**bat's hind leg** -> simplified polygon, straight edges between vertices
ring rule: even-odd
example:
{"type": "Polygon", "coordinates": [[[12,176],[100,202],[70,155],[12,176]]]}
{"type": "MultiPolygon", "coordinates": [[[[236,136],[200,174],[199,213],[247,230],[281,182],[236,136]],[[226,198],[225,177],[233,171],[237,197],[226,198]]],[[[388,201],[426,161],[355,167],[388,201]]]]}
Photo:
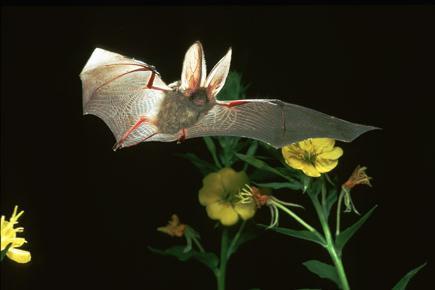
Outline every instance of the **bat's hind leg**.
{"type": "Polygon", "coordinates": [[[135,145],[142,142],[158,133],[157,132],[157,130],[155,126],[153,121],[146,117],[141,117],[134,125],[129,128],[115,144],[112,148],[115,152],[118,149],[135,145]],[[153,131],[148,133],[150,134],[145,134],[145,137],[138,137],[132,139],[139,140],[141,141],[136,142],[131,142],[131,140],[129,141],[127,145],[125,144],[127,140],[128,140],[136,136],[132,136],[134,131],[138,130],[141,126],[145,125],[150,129],[152,128],[152,130],[147,130],[148,131],[153,131]]]}
{"type": "Polygon", "coordinates": [[[184,141],[187,137],[187,130],[186,128],[182,128],[178,133],[177,143],[179,144],[184,141]]]}

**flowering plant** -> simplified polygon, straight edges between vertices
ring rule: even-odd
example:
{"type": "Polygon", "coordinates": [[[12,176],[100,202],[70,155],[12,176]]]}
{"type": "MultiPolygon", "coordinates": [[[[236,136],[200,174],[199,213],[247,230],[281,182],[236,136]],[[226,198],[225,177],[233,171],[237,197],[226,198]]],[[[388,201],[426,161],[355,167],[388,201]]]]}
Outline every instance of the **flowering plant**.
{"type": "Polygon", "coordinates": [[[10,259],[18,263],[26,263],[30,262],[31,258],[30,252],[19,248],[28,242],[23,238],[17,237],[17,233],[20,233],[24,231],[24,227],[19,227],[15,228],[15,226],[18,222],[19,217],[25,212],[21,210],[18,214],[18,206],[15,206],[13,213],[8,221],[3,214],[1,217],[1,248],[0,261],[2,261],[6,255],[10,259]]]}
{"type": "MultiPolygon", "coordinates": [[[[260,232],[272,231],[288,237],[304,240],[319,245],[330,255],[330,263],[314,259],[302,263],[306,269],[321,278],[330,280],[338,288],[348,290],[350,286],[343,261],[343,249],[349,241],[374,212],[376,205],[362,215],[358,221],[342,230],[342,212],[360,215],[351,197],[351,192],[359,185],[371,185],[372,178],[368,176],[366,167],[357,166],[349,178],[341,185],[329,174],[337,166],[344,151],[335,144],[335,140],[328,138],[312,138],[288,145],[279,150],[261,142],[235,137],[203,137],[213,163],[192,153],[181,155],[193,163],[204,175],[198,197],[200,204],[205,207],[205,212],[210,219],[217,221],[217,227],[222,231],[220,254],[206,251],[200,242],[199,234],[191,226],[180,224],[178,217],[173,217],[168,226],[158,229],[172,236],[184,236],[187,241],[187,247],[177,246],[164,250],[150,249],[157,253],[176,257],[182,261],[195,259],[210,268],[216,276],[218,290],[225,289],[226,266],[230,258],[243,243],[257,236],[260,232]],[[285,201],[277,197],[283,191],[299,191],[307,197],[318,218],[321,228],[317,229],[306,221],[300,213],[302,206],[288,201],[292,197],[288,194],[285,201]],[[255,224],[255,214],[265,206],[270,212],[270,224],[255,224]],[[299,223],[301,229],[296,229],[278,226],[283,217],[292,219],[299,223]],[[195,250],[192,246],[192,240],[197,245],[195,250]]],[[[243,99],[245,87],[241,85],[239,74],[232,72],[220,95],[232,99],[243,99]]],[[[392,289],[404,290],[411,279],[425,264],[407,273],[392,289]]]]}

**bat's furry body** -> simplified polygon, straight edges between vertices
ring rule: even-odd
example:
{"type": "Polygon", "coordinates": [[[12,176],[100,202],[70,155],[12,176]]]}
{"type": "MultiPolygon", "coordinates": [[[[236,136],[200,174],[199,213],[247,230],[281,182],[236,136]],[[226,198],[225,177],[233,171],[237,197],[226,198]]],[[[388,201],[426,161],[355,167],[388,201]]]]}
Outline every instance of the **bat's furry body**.
{"type": "Polygon", "coordinates": [[[157,119],[157,126],[160,132],[170,134],[177,134],[181,129],[190,127],[199,121],[201,117],[211,109],[214,104],[209,102],[205,93],[205,91],[201,90],[194,95],[194,98],[186,98],[184,95],[177,91],[172,91],[168,92],[162,102],[157,119]]]}
{"type": "Polygon", "coordinates": [[[80,75],[83,86],[83,105],[85,114],[93,114],[104,120],[117,139],[114,149],[131,146],[146,141],[162,141],[167,142],[205,136],[239,136],[260,140],[278,148],[308,138],[327,137],[349,142],[375,127],[356,124],[333,117],[314,110],[272,99],[254,99],[230,101],[216,101],[216,96],[224,84],[230,67],[231,50],[219,61],[206,78],[206,70],[203,50],[200,43],[196,42],[188,50],[184,60],[181,80],[169,85],[165,84],[153,66],[121,55],[97,48],[91,56],[80,75]]]}

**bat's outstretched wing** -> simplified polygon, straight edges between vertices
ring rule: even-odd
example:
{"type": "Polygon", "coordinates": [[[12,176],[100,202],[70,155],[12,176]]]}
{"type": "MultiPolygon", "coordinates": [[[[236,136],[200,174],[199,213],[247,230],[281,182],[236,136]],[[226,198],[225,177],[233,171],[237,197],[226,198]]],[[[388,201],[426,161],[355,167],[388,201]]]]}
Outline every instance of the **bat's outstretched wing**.
{"type": "Polygon", "coordinates": [[[237,136],[251,138],[265,142],[277,148],[309,138],[325,137],[347,142],[350,142],[365,132],[378,128],[348,122],[311,109],[277,100],[269,99],[253,99],[251,100],[245,100],[224,102],[220,101],[205,115],[193,126],[187,129],[186,138],[191,138],[205,136],[237,136]]]}
{"type": "Polygon", "coordinates": [[[108,125],[115,137],[118,145],[123,147],[133,145],[156,134],[156,128],[150,121],[157,115],[159,107],[165,95],[165,91],[171,90],[161,79],[158,74],[151,65],[111,52],[99,48],[95,49],[80,75],[83,89],[83,106],[84,114],[92,114],[98,116],[108,125]]]}

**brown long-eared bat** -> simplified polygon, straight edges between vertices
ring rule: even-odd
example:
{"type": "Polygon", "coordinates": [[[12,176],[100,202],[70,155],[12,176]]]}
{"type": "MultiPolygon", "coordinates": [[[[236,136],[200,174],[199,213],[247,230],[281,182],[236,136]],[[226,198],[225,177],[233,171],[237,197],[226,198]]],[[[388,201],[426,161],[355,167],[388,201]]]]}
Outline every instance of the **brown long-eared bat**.
{"type": "Polygon", "coordinates": [[[182,69],[181,80],[167,86],[154,67],[143,62],[101,49],[95,49],[80,75],[82,81],[84,114],[93,114],[102,119],[110,128],[116,139],[114,150],[147,141],[159,141],[168,142],[204,136],[237,136],[251,138],[265,142],[277,148],[308,138],[327,137],[342,141],[350,142],[365,132],[378,128],[353,123],[327,115],[317,111],[275,99],[248,99],[228,101],[220,101],[215,98],[224,85],[229,71],[231,59],[231,48],[207,75],[203,49],[200,42],[195,42],[188,50],[185,56],[182,69]]]}

